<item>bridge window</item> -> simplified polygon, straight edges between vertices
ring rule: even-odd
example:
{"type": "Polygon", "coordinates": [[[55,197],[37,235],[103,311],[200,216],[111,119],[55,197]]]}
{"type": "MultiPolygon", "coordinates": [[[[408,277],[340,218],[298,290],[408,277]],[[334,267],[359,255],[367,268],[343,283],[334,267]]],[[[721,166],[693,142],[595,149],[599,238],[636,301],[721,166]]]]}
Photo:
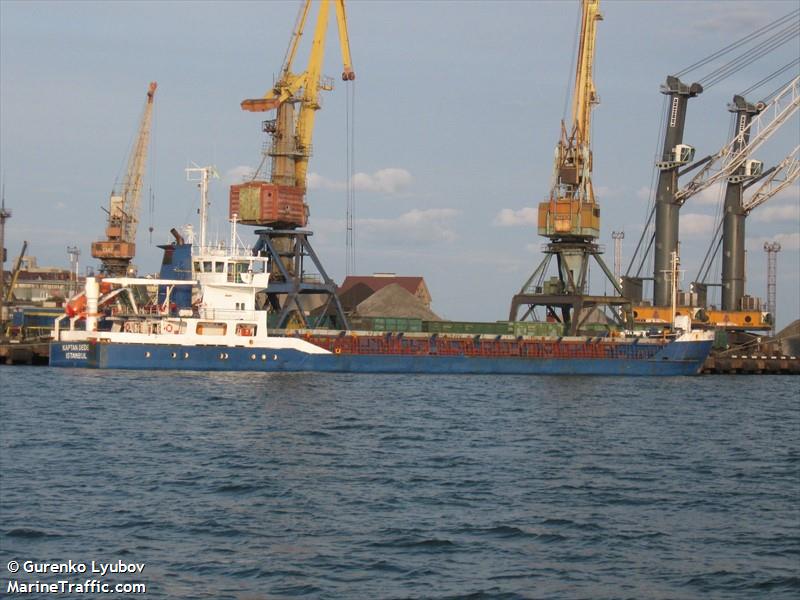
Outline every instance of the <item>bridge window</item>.
{"type": "Polygon", "coordinates": [[[236,335],[245,337],[254,336],[256,333],[257,326],[255,324],[245,323],[237,324],[236,331],[236,335]]]}
{"type": "Polygon", "coordinates": [[[228,272],[228,282],[243,283],[242,279],[241,274],[247,272],[249,268],[249,264],[242,262],[231,263],[228,272]]]}

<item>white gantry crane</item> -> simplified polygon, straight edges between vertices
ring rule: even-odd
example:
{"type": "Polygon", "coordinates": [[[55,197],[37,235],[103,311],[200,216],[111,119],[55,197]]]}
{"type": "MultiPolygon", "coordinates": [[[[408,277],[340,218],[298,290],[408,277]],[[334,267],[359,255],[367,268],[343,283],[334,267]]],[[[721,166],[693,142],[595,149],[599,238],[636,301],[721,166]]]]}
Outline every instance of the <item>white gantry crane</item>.
{"type": "Polygon", "coordinates": [[[752,118],[747,126],[741,129],[735,137],[715,154],[706,159],[702,169],[685,185],[675,193],[675,201],[681,205],[692,196],[722,180],[733,176],[740,166],[750,167],[750,172],[746,175],[757,175],[754,170],[760,169],[761,163],[757,161],[746,162],[751,154],[762,145],[800,108],[800,76],[794,79],[772,98],[771,102],[759,106],[759,113],[752,118]]]}

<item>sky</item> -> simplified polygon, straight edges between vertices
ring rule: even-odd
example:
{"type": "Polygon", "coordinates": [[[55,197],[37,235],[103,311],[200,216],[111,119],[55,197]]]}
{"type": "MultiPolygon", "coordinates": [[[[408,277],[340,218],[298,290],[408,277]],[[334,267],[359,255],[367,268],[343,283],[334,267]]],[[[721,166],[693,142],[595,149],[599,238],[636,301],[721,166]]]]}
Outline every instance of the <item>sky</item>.
{"type": "MultiPolygon", "coordinates": [[[[324,71],[338,80],[317,115],[308,180],[312,241],[329,274],[340,283],[346,272],[345,233],[349,94],[353,99],[356,275],[383,272],[424,276],[433,297],[433,309],[445,319],[490,321],[507,319],[510,301],[543,258],[532,210],[548,195],[553,156],[573,77],[578,1],[398,1],[350,0],[347,10],[355,83],[338,81],[341,65],[335,19],[331,18],[324,71]]],[[[11,216],[5,228],[8,256],[16,257],[24,239],[40,265],[68,267],[67,245],[81,248],[81,266],[97,266],[89,254],[91,241],[102,238],[109,193],[123,175],[150,81],[157,81],[153,127],[135,260],[141,274],[156,271],[171,228],[197,222],[198,193],[183,170],[193,163],[215,166],[221,177],[211,185],[211,236],[227,238],[227,189],[258,165],[264,139],[260,114],[241,111],[239,102],[264,95],[279,72],[299,4],[292,2],[93,2],[0,0],[0,175],[11,216]]],[[[796,1],[600,1],[604,20],[598,24],[595,83],[601,102],[593,114],[594,184],[601,210],[601,239],[607,264],[613,269],[612,231],[624,231],[622,271],[626,270],[647,215],[666,107],[659,88],[667,77],[796,8],[796,1]]],[[[796,184],[754,211],[747,221],[747,293],[766,297],[766,241],[778,240],[778,326],[800,317],[800,189],[796,184]]],[[[730,137],[732,97],[800,55],[800,39],[796,39],[690,100],[684,142],[696,146],[698,158],[717,151],[730,137]]],[[[688,201],[682,210],[681,247],[684,287],[695,279],[718,215],[722,191],[710,189],[688,201]]],[[[755,154],[768,167],[782,160],[800,141],[800,119],[797,114],[755,154]]],[[[796,67],[746,97],[755,102],[798,73],[796,67]]],[[[596,268],[591,275],[594,294],[610,291],[596,268]]],[[[721,61],[683,77],[685,81],[699,80],[721,61]]],[[[239,227],[240,238],[255,241],[251,228],[239,227]]],[[[712,283],[720,280],[719,262],[711,272],[712,283]]],[[[305,45],[295,64],[305,65],[305,45]]]]}

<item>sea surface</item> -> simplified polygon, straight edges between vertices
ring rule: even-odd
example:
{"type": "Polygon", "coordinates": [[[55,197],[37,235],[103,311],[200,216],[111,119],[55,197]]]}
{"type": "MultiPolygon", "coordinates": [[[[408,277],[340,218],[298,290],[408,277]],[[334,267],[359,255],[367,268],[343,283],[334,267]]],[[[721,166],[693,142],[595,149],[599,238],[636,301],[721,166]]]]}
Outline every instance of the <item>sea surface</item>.
{"type": "MultiPolygon", "coordinates": [[[[438,376],[137,372],[1,366],[0,385],[0,598],[6,595],[8,581],[85,581],[89,575],[9,574],[7,563],[144,563],[142,573],[105,576],[104,582],[145,582],[147,594],[116,597],[211,599],[350,598],[744,599],[800,597],[800,378],[784,376],[704,376],[693,378],[581,378],[514,376],[438,376]]],[[[101,597],[31,593],[28,598],[101,597]]]]}

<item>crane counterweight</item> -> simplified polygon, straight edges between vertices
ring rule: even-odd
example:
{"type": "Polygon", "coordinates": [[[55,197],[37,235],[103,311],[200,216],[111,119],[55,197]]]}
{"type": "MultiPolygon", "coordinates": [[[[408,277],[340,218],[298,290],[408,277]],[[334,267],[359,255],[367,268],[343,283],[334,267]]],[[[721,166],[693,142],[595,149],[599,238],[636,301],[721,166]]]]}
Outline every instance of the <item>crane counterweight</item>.
{"type": "MultiPolygon", "coordinates": [[[[251,112],[277,111],[276,118],[265,122],[264,130],[272,137],[266,154],[271,158],[271,171],[269,181],[258,178],[258,172],[252,181],[230,186],[230,217],[236,214],[242,224],[284,228],[306,227],[308,214],[305,198],[308,165],[312,150],[312,140],[316,111],[320,109],[320,91],[333,90],[333,80],[322,75],[322,68],[331,0],[320,0],[308,64],[304,73],[294,73],[292,67],[311,7],[311,0],[307,0],[301,7],[278,82],[261,98],[243,100],[240,105],[243,110],[251,112]]],[[[351,61],[344,0],[333,0],[336,12],[343,66],[342,79],[349,82],[355,79],[351,61]]]]}

